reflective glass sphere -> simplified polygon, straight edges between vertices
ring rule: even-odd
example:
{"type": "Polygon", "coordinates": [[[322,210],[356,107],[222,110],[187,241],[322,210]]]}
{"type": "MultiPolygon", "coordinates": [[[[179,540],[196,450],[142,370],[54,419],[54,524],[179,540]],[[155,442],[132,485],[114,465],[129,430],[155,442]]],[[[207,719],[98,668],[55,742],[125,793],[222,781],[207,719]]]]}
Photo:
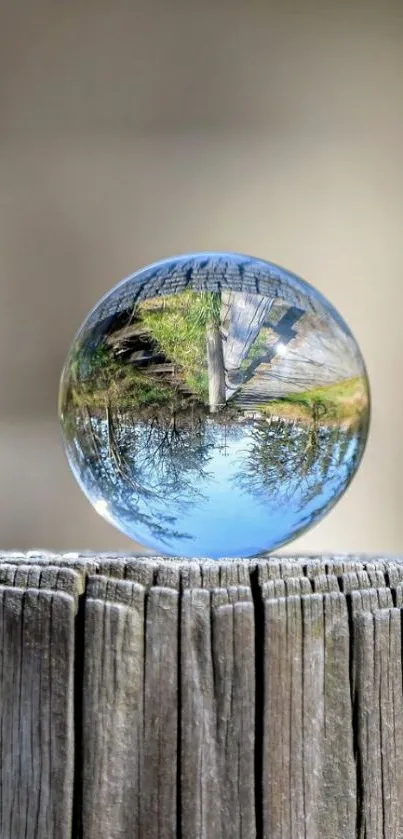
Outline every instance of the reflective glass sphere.
{"type": "Polygon", "coordinates": [[[181,556],[246,557],[277,548],[313,525],[333,506],[347,488],[361,460],[369,427],[369,387],[363,360],[352,333],[336,310],[313,287],[289,272],[270,263],[238,254],[205,253],[182,256],[153,264],[118,284],[94,307],[74,339],[61,378],[59,409],[67,456],[76,479],[96,510],[124,533],[158,553],[181,556]]]}

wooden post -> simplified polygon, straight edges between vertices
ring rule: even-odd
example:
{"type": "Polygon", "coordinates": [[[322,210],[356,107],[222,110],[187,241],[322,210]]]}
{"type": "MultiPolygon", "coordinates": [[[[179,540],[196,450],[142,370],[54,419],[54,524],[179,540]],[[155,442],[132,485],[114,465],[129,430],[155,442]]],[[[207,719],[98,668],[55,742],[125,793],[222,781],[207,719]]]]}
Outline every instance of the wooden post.
{"type": "Polygon", "coordinates": [[[29,553],[0,555],[1,659],[0,694],[0,839],[377,839],[400,839],[403,835],[403,732],[402,645],[403,559],[352,557],[277,557],[246,561],[194,561],[128,556],[29,553]]]}
{"type": "Polygon", "coordinates": [[[214,413],[225,406],[226,402],[226,396],[225,373],[223,349],[221,333],[219,327],[213,324],[207,327],[206,336],[207,362],[210,412],[214,413]]]}

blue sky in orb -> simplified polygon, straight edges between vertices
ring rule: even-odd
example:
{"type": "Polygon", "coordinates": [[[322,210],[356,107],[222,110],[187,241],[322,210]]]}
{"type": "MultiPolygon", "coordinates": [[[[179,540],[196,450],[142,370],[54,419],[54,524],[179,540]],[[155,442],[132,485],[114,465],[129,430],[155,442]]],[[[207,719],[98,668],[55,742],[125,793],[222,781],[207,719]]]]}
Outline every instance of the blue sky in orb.
{"type": "MultiPolygon", "coordinates": [[[[356,438],[352,439],[341,463],[337,461],[337,451],[335,451],[335,467],[316,495],[305,502],[306,492],[301,482],[293,492],[291,498],[284,497],[279,504],[282,488],[279,481],[277,493],[263,492],[256,496],[238,486],[234,478],[247,465],[251,444],[251,429],[248,428],[241,440],[227,440],[225,453],[222,447],[214,447],[207,469],[209,474],[197,488],[205,499],[192,504],[186,511],[177,511],[175,503],[171,505],[167,496],[165,505],[160,505],[161,511],[177,514],[176,528],[182,532],[192,534],[192,538],[154,538],[148,528],[125,515],[124,520],[119,510],[119,524],[131,538],[141,542],[158,553],[201,556],[213,558],[239,556],[249,556],[268,550],[273,546],[288,541],[315,518],[325,513],[329,504],[336,499],[346,486],[354,466],[358,443],[356,438]]],[[[313,485],[318,477],[319,464],[314,464],[309,476],[309,486],[313,485]]],[[[151,512],[148,503],[142,500],[138,506],[141,512],[151,512]]],[[[113,500],[109,498],[108,517],[113,520],[113,500]]]]}

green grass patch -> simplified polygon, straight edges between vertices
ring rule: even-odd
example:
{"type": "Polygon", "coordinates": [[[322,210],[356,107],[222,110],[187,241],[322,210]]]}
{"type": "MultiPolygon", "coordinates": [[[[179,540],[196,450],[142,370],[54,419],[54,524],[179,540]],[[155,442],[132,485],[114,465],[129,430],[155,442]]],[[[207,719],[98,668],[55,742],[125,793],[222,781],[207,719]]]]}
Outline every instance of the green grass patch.
{"type": "Polygon", "coordinates": [[[339,421],[354,421],[359,419],[367,403],[367,392],[364,377],[355,377],[334,384],[304,391],[300,393],[295,392],[278,399],[274,399],[267,403],[259,406],[259,410],[266,414],[279,416],[285,418],[312,422],[312,420],[324,423],[339,421]]]}
{"type": "Polygon", "coordinates": [[[114,355],[110,347],[103,342],[93,349],[88,349],[79,343],[74,348],[70,363],[71,388],[70,395],[77,407],[84,406],[100,409],[106,402],[125,408],[137,409],[149,406],[159,407],[171,405],[173,398],[177,405],[181,400],[178,389],[187,389],[203,402],[208,401],[208,378],[206,356],[206,328],[220,323],[221,296],[217,293],[188,291],[179,294],[143,301],[138,307],[136,315],[155,346],[172,363],[173,371],[165,380],[159,375],[129,363],[121,363],[114,355]]]}
{"type": "Polygon", "coordinates": [[[216,293],[188,291],[180,294],[169,296],[158,301],[153,300],[140,304],[138,314],[142,324],[165,356],[182,371],[184,382],[189,389],[202,399],[208,399],[208,383],[206,365],[206,327],[210,324],[220,324],[220,295],[216,293]]]}

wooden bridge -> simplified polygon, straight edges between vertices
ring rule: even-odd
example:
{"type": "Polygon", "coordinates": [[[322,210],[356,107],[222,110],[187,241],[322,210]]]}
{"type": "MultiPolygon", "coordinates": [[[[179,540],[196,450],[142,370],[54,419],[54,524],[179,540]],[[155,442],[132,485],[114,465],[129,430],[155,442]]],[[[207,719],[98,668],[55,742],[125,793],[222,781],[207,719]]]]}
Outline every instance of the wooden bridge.
{"type": "Polygon", "coordinates": [[[244,409],[253,410],[258,405],[290,393],[300,392],[353,377],[361,372],[353,340],[340,329],[336,322],[322,322],[295,306],[282,306],[280,316],[276,321],[275,314],[276,301],[251,295],[229,292],[223,304],[230,313],[228,330],[224,342],[224,359],[227,387],[227,400],[244,409]],[[263,327],[269,327],[271,337],[266,347],[245,369],[245,363],[263,327]]]}

